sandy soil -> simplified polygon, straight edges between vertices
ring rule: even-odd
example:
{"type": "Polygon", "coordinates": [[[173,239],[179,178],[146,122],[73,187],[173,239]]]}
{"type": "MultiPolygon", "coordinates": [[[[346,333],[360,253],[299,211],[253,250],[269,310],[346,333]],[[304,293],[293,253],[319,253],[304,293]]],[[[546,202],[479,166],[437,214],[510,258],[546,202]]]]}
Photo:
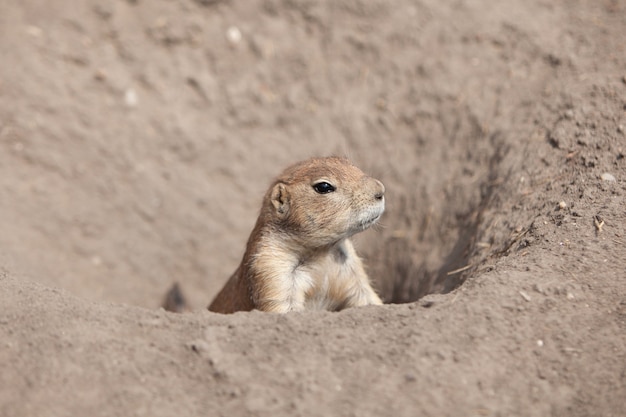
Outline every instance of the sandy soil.
{"type": "Polygon", "coordinates": [[[2,1],[0,12],[0,416],[172,416],[383,416],[624,416],[626,398],[626,5],[618,0],[526,1],[252,0],[60,1],[2,1]],[[379,291],[389,305],[348,310],[340,313],[307,312],[280,316],[256,312],[222,316],[203,310],[237,265],[266,186],[286,165],[311,155],[343,154],[386,184],[388,208],[380,228],[366,232],[356,241],[379,291]],[[178,281],[195,311],[176,315],[158,308],[166,289],[178,281]]]}

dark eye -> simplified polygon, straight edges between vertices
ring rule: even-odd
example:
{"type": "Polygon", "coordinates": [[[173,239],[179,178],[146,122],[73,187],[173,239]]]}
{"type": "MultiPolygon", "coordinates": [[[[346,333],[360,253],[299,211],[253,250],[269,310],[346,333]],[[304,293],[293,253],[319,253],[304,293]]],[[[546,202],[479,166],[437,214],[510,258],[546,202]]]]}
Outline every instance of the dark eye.
{"type": "Polygon", "coordinates": [[[324,194],[332,192],[336,190],[336,187],[335,187],[327,182],[320,182],[315,184],[314,183],[313,187],[316,192],[320,194],[324,194]]]}

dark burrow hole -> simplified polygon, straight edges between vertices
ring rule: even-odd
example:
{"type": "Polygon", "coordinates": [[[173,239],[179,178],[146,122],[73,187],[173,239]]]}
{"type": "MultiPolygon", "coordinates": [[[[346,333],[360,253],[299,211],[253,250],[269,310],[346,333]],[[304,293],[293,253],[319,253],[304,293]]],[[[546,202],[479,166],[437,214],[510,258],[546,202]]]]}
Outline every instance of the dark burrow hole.
{"type": "MultiPolygon", "coordinates": [[[[377,237],[378,252],[373,251],[370,243],[367,254],[370,275],[386,303],[410,303],[430,293],[448,293],[459,287],[478,270],[485,259],[485,253],[495,254],[484,236],[486,224],[485,214],[496,199],[499,185],[506,181],[507,174],[500,165],[508,150],[498,132],[487,134],[469,114],[457,116],[465,119],[465,129],[458,129],[456,136],[466,134],[465,139],[454,138],[450,141],[443,141],[438,145],[455,150],[441,153],[448,159],[430,164],[430,175],[443,179],[437,183],[420,186],[419,181],[427,182],[432,180],[424,175],[408,181],[405,187],[390,192],[385,224],[381,231],[383,238],[377,237]]],[[[429,151],[432,155],[437,153],[436,148],[429,151]]],[[[424,158],[431,157],[426,153],[424,158]]]]}

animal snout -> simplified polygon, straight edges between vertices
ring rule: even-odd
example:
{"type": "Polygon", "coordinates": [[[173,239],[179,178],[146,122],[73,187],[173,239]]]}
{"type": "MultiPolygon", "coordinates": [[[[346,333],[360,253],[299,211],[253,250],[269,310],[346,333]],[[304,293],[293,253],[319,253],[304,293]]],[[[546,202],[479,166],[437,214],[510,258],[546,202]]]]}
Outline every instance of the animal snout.
{"type": "Polygon", "coordinates": [[[383,200],[384,196],[385,188],[383,184],[383,183],[378,180],[374,180],[375,184],[374,191],[374,198],[377,200],[383,200]]]}

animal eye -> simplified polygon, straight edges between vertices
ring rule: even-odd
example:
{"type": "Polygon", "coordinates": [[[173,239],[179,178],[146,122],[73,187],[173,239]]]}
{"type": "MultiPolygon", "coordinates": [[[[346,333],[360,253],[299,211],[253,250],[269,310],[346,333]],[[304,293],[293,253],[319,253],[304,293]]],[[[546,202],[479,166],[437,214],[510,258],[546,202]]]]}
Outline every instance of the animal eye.
{"type": "Polygon", "coordinates": [[[335,187],[327,182],[326,183],[325,181],[314,184],[313,187],[316,192],[320,194],[324,194],[332,192],[336,190],[336,187],[335,187]]]}

